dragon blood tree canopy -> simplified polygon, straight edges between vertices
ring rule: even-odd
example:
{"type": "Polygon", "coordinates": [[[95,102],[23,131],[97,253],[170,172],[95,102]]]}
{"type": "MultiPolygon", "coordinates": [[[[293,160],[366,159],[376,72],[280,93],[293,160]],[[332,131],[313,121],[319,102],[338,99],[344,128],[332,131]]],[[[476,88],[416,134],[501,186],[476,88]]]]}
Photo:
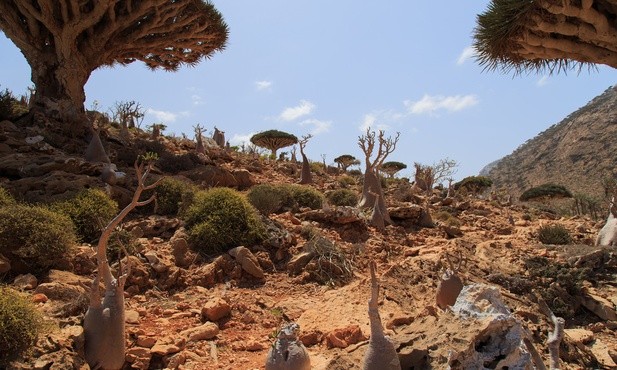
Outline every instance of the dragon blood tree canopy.
{"type": "Polygon", "coordinates": [[[603,64],[617,68],[617,0],[493,0],[484,13],[478,15],[476,28],[474,32],[474,44],[477,54],[477,60],[485,69],[519,73],[529,71],[566,71],[573,68],[591,67],[595,64],[603,64]]]}
{"type": "Polygon", "coordinates": [[[271,150],[272,152],[272,156],[276,159],[276,153],[278,149],[296,144],[298,143],[298,139],[295,135],[280,131],[276,130],[268,130],[256,134],[252,136],[250,140],[254,145],[271,150]]]}

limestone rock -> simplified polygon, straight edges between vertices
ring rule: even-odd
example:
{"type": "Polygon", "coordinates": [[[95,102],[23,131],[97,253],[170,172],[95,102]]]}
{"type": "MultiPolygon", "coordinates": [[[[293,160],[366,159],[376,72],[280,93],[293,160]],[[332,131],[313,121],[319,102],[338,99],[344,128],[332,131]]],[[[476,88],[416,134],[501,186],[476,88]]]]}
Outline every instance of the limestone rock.
{"type": "Polygon", "coordinates": [[[387,208],[391,218],[405,220],[412,220],[419,221],[425,211],[423,207],[419,205],[411,203],[404,203],[404,204],[394,207],[387,208]]]}
{"type": "Polygon", "coordinates": [[[207,302],[202,308],[201,313],[203,317],[210,321],[217,321],[231,314],[231,307],[226,301],[218,297],[207,302]]]}
{"type": "Polygon", "coordinates": [[[583,293],[581,301],[582,305],[589,310],[602,319],[612,321],[617,321],[617,313],[615,309],[613,304],[608,300],[599,295],[591,288],[588,287],[583,289],[583,293]]]}
{"type": "Polygon", "coordinates": [[[154,355],[164,356],[176,353],[181,351],[185,347],[186,339],[182,338],[164,337],[156,341],[158,342],[150,349],[150,353],[154,355]]]}
{"type": "Polygon", "coordinates": [[[232,175],[236,180],[238,189],[241,190],[247,189],[251,187],[256,184],[256,182],[252,174],[248,170],[244,169],[238,169],[236,170],[232,170],[232,175]]]}
{"type": "Polygon", "coordinates": [[[235,258],[242,268],[245,271],[254,277],[260,279],[264,279],[264,273],[260,265],[258,260],[247,247],[239,246],[228,251],[229,254],[235,258]]]}
{"type": "Polygon", "coordinates": [[[187,240],[181,237],[173,237],[170,242],[172,249],[172,254],[174,258],[174,262],[176,266],[184,268],[188,267],[192,262],[195,258],[194,254],[190,252],[189,246],[187,240]]]}
{"type": "Polygon", "coordinates": [[[342,328],[336,329],[326,334],[325,338],[326,342],[328,348],[345,348],[353,344],[355,344],[368,339],[362,332],[358,325],[352,325],[342,328]]]}
{"type": "Polygon", "coordinates": [[[197,327],[191,328],[183,331],[179,334],[187,338],[187,341],[192,342],[190,341],[208,340],[214,338],[219,332],[219,328],[217,324],[212,322],[206,322],[206,323],[197,327]]]}
{"type": "Polygon", "coordinates": [[[14,280],[13,285],[20,289],[27,290],[31,290],[37,287],[38,281],[36,277],[34,275],[30,274],[22,274],[17,276],[14,280]]]}

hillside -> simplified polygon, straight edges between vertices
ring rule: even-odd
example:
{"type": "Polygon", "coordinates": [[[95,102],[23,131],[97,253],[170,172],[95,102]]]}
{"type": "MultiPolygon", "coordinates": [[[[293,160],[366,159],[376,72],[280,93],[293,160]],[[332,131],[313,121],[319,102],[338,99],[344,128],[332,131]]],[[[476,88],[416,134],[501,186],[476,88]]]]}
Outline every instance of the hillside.
{"type": "MultiPolygon", "coordinates": [[[[237,252],[196,253],[201,245],[191,242],[187,218],[179,209],[198,198],[182,197],[175,212],[161,213],[161,204],[132,211],[122,226],[133,247],[121,265],[132,265],[125,289],[126,354],[123,369],[264,370],[267,354],[273,346],[273,337],[287,320],[300,324],[299,339],[307,348],[313,370],[360,370],[371,332],[367,302],[371,294],[370,263],[375,262],[381,290],[378,301],[381,320],[396,349],[402,369],[480,369],[531,368],[530,347],[538,350],[543,363],[548,363],[547,334],[554,329],[551,320],[538,302],[540,297],[567,322],[560,352],[561,369],[610,368],[617,367],[617,289],[614,278],[617,268],[617,248],[592,246],[601,224],[582,216],[560,219],[536,209],[477,198],[471,194],[418,193],[404,178],[386,182],[385,200],[394,223],[381,232],[370,225],[371,211],[331,204],[280,209],[259,216],[266,225],[265,240],[241,246],[244,258],[237,252]],[[460,294],[454,293],[455,304],[447,308],[437,299],[440,282],[448,268],[454,271],[465,286],[460,294]],[[539,240],[542,226],[562,225],[571,237],[567,245],[554,245],[539,240]],[[423,227],[421,215],[428,210],[436,224],[423,227]]],[[[68,199],[84,188],[101,189],[122,206],[129,202],[136,187],[134,159],[146,150],[160,154],[151,175],[185,181],[202,191],[223,185],[246,197],[259,184],[277,185],[298,183],[299,165],[220,147],[210,139],[204,139],[205,153],[197,153],[195,141],[132,130],[128,145],[121,141],[117,125],[109,124],[101,129],[102,144],[125,177],[106,183],[102,163],[84,161],[87,140],[54,134],[54,121],[39,125],[8,121],[0,121],[0,186],[21,203],[42,204],[68,199]]],[[[84,316],[97,267],[93,243],[80,242],[47,271],[32,271],[15,251],[23,247],[0,244],[0,283],[21,291],[51,325],[38,338],[32,349],[5,366],[9,369],[89,369],[84,357],[84,316]]],[[[313,184],[301,187],[321,195],[343,188],[360,195],[362,177],[313,166],[313,184]]],[[[14,223],[0,231],[6,241],[21,225],[14,223]]],[[[24,210],[7,201],[1,208],[24,210]]]]}
{"type": "Polygon", "coordinates": [[[483,169],[482,173],[492,178],[497,189],[504,190],[516,197],[528,188],[550,182],[564,185],[573,192],[601,198],[604,194],[602,179],[615,174],[617,166],[617,157],[614,153],[617,149],[617,86],[613,86],[561,121],[526,142],[509,155],[483,169]]]}

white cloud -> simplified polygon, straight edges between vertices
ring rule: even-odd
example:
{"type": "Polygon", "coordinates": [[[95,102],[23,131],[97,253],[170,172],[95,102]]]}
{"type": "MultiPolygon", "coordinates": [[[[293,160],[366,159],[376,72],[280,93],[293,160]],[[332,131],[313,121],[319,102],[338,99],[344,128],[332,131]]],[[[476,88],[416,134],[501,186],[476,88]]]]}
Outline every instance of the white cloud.
{"type": "Polygon", "coordinates": [[[536,84],[538,87],[542,87],[548,84],[549,77],[546,75],[544,75],[538,80],[536,84]]]}
{"type": "Polygon", "coordinates": [[[313,118],[302,121],[300,124],[302,126],[310,125],[314,126],[313,130],[311,132],[312,135],[316,135],[327,132],[330,130],[331,125],[331,121],[321,121],[313,118]]]}
{"type": "Polygon", "coordinates": [[[466,61],[476,56],[476,52],[473,46],[467,46],[461,53],[458,58],[457,60],[457,64],[460,65],[464,64],[466,61]]]}
{"type": "Polygon", "coordinates": [[[231,146],[232,145],[242,145],[243,143],[247,145],[250,144],[250,139],[255,133],[254,132],[244,135],[234,134],[234,135],[229,141],[231,146]]]}
{"type": "Polygon", "coordinates": [[[257,91],[268,90],[272,87],[272,81],[263,80],[261,81],[256,81],[255,83],[257,91]]]}
{"type": "Polygon", "coordinates": [[[377,123],[380,118],[381,114],[378,112],[372,112],[374,113],[369,113],[364,116],[361,124],[359,127],[359,131],[366,132],[369,128],[372,130],[386,130],[390,127],[386,124],[382,123],[377,123]]]}
{"type": "Polygon", "coordinates": [[[281,114],[279,115],[278,119],[284,121],[292,121],[301,117],[307,115],[311,114],[315,108],[315,105],[309,101],[303,99],[298,106],[285,108],[281,114]]]}
{"type": "Polygon", "coordinates": [[[432,96],[425,94],[421,100],[417,101],[405,101],[404,104],[407,108],[409,113],[414,114],[421,114],[426,113],[433,114],[439,110],[444,110],[450,112],[460,111],[478,104],[479,100],[476,95],[432,96]]]}
{"type": "MultiPolygon", "coordinates": [[[[172,112],[157,110],[150,108],[148,108],[146,112],[146,113],[151,115],[154,116],[154,120],[157,121],[161,121],[164,123],[168,123],[177,121],[176,120],[178,115],[172,112]]],[[[187,112],[183,112],[182,115],[187,115],[187,112]]]]}
{"type": "Polygon", "coordinates": [[[191,99],[193,103],[193,105],[201,105],[205,104],[202,97],[196,94],[192,94],[194,95],[191,95],[191,99]]]}

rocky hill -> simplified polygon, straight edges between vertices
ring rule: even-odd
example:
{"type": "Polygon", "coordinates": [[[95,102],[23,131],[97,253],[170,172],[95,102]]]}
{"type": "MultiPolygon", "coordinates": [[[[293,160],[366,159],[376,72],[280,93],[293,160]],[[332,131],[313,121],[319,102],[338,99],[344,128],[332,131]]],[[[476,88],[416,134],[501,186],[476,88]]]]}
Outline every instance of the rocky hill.
{"type": "Polygon", "coordinates": [[[617,148],[617,85],[609,88],[602,94],[558,123],[524,143],[511,154],[503,158],[496,163],[492,163],[483,169],[482,173],[492,178],[497,189],[504,190],[517,197],[528,188],[550,182],[563,185],[573,192],[601,198],[604,193],[602,182],[603,177],[613,176],[617,167],[617,157],[614,153],[617,148]]]}
{"type": "MultiPolygon", "coordinates": [[[[157,188],[158,206],[133,211],[121,226],[133,247],[121,265],[132,265],[125,288],[126,357],[122,369],[265,369],[266,358],[282,325],[289,320],[300,324],[298,339],[307,347],[313,370],[361,369],[371,333],[368,302],[373,288],[369,266],[375,262],[380,287],[378,307],[386,333],[394,343],[402,369],[492,369],[532,367],[529,352],[536,348],[541,361],[548,363],[547,333],[554,329],[550,315],[543,310],[538,297],[546,301],[554,313],[565,318],[566,326],[559,353],[561,369],[617,368],[617,290],[614,277],[617,272],[617,248],[592,246],[601,224],[583,216],[555,220],[556,216],[536,209],[481,199],[471,195],[416,192],[408,181],[400,179],[386,183],[385,200],[394,223],[381,230],[370,226],[370,211],[332,204],[287,208],[261,214],[267,231],[264,240],[213,253],[200,253],[187,234],[188,223],[179,207],[196,200],[182,196],[176,212],[162,213],[162,189],[157,188]],[[551,245],[540,237],[543,226],[562,226],[571,237],[566,245],[551,245]],[[424,211],[430,213],[435,224],[428,228],[420,222],[424,211]]],[[[101,141],[124,177],[105,182],[103,163],[85,161],[86,139],[53,135],[54,121],[41,125],[20,122],[0,121],[0,186],[21,203],[42,204],[63,199],[85,188],[101,189],[122,206],[130,201],[136,186],[133,162],[140,152],[159,152],[152,176],[185,181],[202,190],[214,187],[234,188],[244,196],[261,184],[297,184],[300,166],[289,161],[276,161],[223,148],[204,140],[205,150],[197,154],[195,141],[154,135],[135,130],[126,146],[113,125],[101,128],[101,141]]],[[[48,271],[32,271],[8,245],[0,242],[0,286],[20,290],[51,325],[39,336],[30,350],[6,365],[7,369],[89,369],[84,357],[84,316],[97,266],[93,244],[79,242],[48,271]]],[[[302,187],[324,195],[343,188],[358,195],[361,191],[361,178],[355,175],[314,170],[313,183],[302,187]]],[[[0,232],[6,239],[22,226],[13,223],[0,232]]],[[[25,206],[7,202],[1,209],[23,210],[25,206]]],[[[0,318],[14,315],[13,310],[3,310],[0,290],[0,318]]],[[[114,262],[111,269],[121,270],[120,263],[114,262]]]]}

